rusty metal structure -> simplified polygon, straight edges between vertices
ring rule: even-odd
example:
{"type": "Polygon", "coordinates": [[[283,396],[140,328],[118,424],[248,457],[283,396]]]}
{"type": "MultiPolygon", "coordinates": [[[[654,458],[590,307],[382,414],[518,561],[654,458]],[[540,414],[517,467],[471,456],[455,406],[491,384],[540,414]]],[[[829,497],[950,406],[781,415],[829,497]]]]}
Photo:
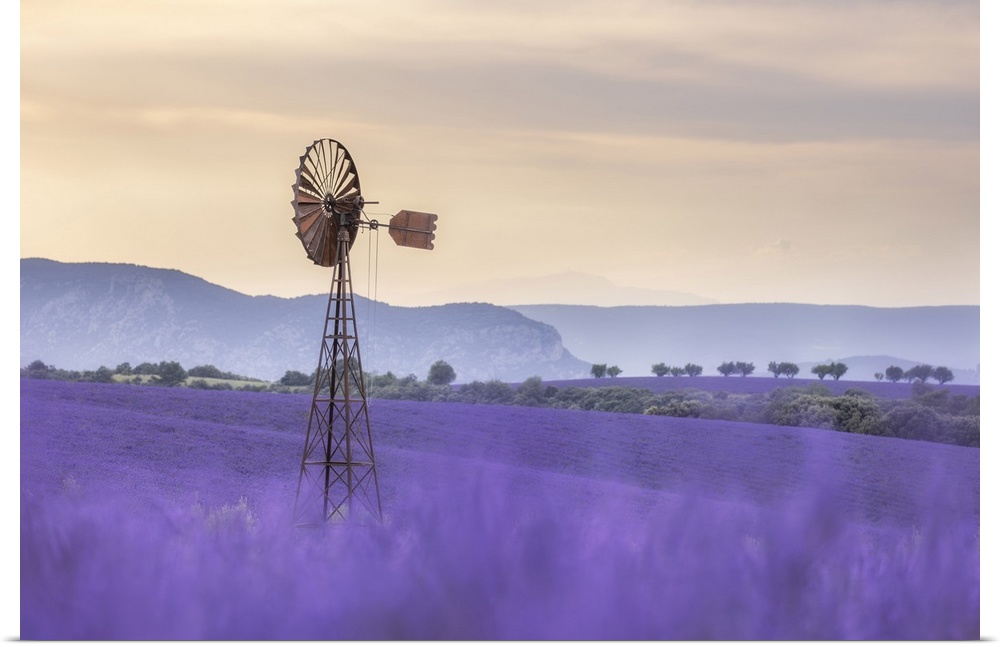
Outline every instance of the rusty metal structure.
{"type": "Polygon", "coordinates": [[[296,232],[313,264],[334,268],[295,501],[294,520],[297,525],[318,525],[332,522],[365,519],[383,520],[363,369],[358,340],[349,252],[360,230],[386,228],[397,245],[429,250],[433,248],[436,214],[403,210],[391,218],[387,226],[367,217],[357,170],[351,155],[343,145],[332,139],[318,139],[306,149],[295,175],[293,207],[296,232]]]}

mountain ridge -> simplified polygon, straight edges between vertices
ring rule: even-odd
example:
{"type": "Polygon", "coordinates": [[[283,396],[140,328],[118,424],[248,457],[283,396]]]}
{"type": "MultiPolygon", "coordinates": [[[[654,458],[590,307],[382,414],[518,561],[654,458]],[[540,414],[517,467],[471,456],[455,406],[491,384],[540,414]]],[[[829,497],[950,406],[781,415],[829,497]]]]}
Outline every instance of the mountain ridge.
{"type": "MultiPolygon", "coordinates": [[[[229,372],[275,380],[287,370],[312,371],[317,361],[328,294],[294,297],[248,296],[179,271],[109,263],[70,264],[42,259],[21,259],[21,326],[20,357],[22,365],[37,359],[68,369],[92,369],[100,365],[114,366],[121,362],[176,360],[186,367],[209,363],[229,372]]],[[[585,374],[589,365],[567,353],[556,330],[513,311],[488,304],[456,304],[423,308],[401,308],[355,296],[355,307],[366,370],[423,376],[434,361],[442,358],[453,366],[461,381],[492,379],[521,380],[533,374],[570,377],[585,374]]]]}

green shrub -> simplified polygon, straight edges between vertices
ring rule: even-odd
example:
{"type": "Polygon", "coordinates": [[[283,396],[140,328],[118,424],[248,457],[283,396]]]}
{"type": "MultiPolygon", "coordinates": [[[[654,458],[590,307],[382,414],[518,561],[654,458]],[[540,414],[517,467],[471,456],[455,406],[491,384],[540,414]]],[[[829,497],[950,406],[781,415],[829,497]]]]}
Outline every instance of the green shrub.
{"type": "Polygon", "coordinates": [[[886,430],[885,417],[874,398],[865,391],[858,394],[846,395],[830,399],[830,403],[835,412],[834,430],[870,435],[884,435],[886,430]]]}
{"type": "Polygon", "coordinates": [[[536,407],[545,405],[547,401],[541,377],[534,376],[525,380],[518,388],[514,396],[513,404],[521,406],[532,406],[536,407]]]}
{"type": "Polygon", "coordinates": [[[514,389],[506,383],[499,380],[492,380],[487,382],[476,381],[460,386],[455,393],[455,400],[463,402],[489,404],[510,404],[514,401],[515,393],[514,389]]]}
{"type": "Polygon", "coordinates": [[[941,417],[931,408],[915,402],[906,402],[892,408],[886,415],[887,433],[894,437],[930,441],[937,441],[944,436],[945,426],[941,417]]]}

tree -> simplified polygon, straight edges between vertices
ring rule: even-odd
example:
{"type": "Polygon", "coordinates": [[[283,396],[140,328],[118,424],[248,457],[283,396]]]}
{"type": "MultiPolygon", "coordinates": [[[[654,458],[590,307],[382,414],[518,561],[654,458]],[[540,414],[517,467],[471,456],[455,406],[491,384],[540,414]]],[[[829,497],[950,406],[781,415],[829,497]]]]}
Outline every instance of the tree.
{"type": "Polygon", "coordinates": [[[838,380],[847,372],[848,368],[844,363],[837,362],[830,365],[830,372],[834,379],[838,380]]]}
{"type": "Polygon", "coordinates": [[[730,361],[731,362],[725,362],[718,366],[717,369],[719,373],[726,377],[736,372],[736,367],[735,363],[730,361]]]}
{"type": "MultiPolygon", "coordinates": [[[[475,381],[460,386],[458,390],[459,399],[463,402],[493,404],[510,404],[516,396],[513,388],[505,382],[495,379],[488,382],[475,381]]],[[[526,392],[528,387],[524,387],[526,392]]]]}
{"type": "Polygon", "coordinates": [[[607,370],[607,374],[612,378],[617,377],[623,371],[616,365],[611,365],[607,370]]]}
{"type": "Polygon", "coordinates": [[[48,366],[41,360],[34,360],[27,366],[22,374],[25,377],[36,379],[48,379],[51,377],[51,373],[55,370],[55,366],[48,366]]]}
{"type": "Polygon", "coordinates": [[[780,375],[784,375],[790,378],[798,374],[799,368],[797,365],[791,362],[775,362],[771,361],[768,366],[768,371],[771,372],[777,379],[780,375]]]}
{"type": "Polygon", "coordinates": [[[681,367],[669,367],[669,371],[672,377],[679,377],[684,375],[684,369],[681,367]]]}
{"type": "Polygon", "coordinates": [[[312,377],[299,371],[289,370],[280,378],[279,383],[284,386],[307,386],[313,383],[312,377]]]}
{"type": "Polygon", "coordinates": [[[652,371],[657,377],[661,377],[669,373],[670,369],[668,366],[661,362],[653,365],[652,367],[652,371]]]}
{"type": "Polygon", "coordinates": [[[526,379],[518,388],[514,396],[513,404],[523,406],[543,406],[545,403],[545,392],[541,377],[537,376],[533,376],[526,379]]]}
{"type": "Polygon", "coordinates": [[[904,372],[903,377],[910,382],[917,380],[921,382],[926,382],[932,375],[934,370],[933,367],[927,364],[920,364],[922,365],[917,365],[904,372]]]}
{"type": "Polygon", "coordinates": [[[937,380],[940,385],[953,380],[954,376],[952,371],[946,367],[940,366],[935,368],[932,374],[933,379],[937,380]]]}
{"type": "Polygon", "coordinates": [[[430,384],[439,385],[448,385],[456,379],[456,374],[454,370],[448,363],[443,360],[439,360],[432,364],[429,370],[427,380],[430,384]]]}
{"type": "Polygon", "coordinates": [[[607,371],[607,364],[594,364],[591,368],[591,374],[596,378],[602,378],[606,375],[607,371]]]}
{"type": "Polygon", "coordinates": [[[755,368],[754,364],[751,362],[735,362],[735,371],[741,375],[742,377],[746,377],[754,372],[755,368]]]}
{"type": "Polygon", "coordinates": [[[825,364],[819,364],[814,366],[810,369],[813,374],[817,375],[820,380],[822,380],[828,375],[832,373],[831,365],[825,364]]]}
{"type": "Polygon", "coordinates": [[[125,362],[118,364],[114,371],[115,374],[124,375],[131,375],[132,371],[132,366],[128,362],[125,362]]]}
{"type": "Polygon", "coordinates": [[[876,381],[880,382],[885,378],[884,374],[880,372],[876,372],[874,375],[876,381]]]}
{"type": "Polygon", "coordinates": [[[171,387],[182,383],[187,377],[187,373],[179,363],[174,361],[161,361],[159,365],[156,367],[154,383],[159,385],[171,387]]]}
{"type": "MultiPolygon", "coordinates": [[[[366,384],[373,388],[381,388],[391,386],[397,382],[396,376],[390,371],[384,374],[372,374],[366,375],[366,384]]],[[[310,384],[315,381],[310,377],[310,384]]]]}
{"type": "Polygon", "coordinates": [[[691,377],[696,377],[702,374],[703,369],[701,366],[689,363],[683,367],[683,373],[691,377]]]}
{"type": "Polygon", "coordinates": [[[188,370],[188,375],[192,377],[206,378],[223,379],[223,375],[222,371],[212,365],[199,365],[201,366],[196,366],[188,370]]]}
{"type": "Polygon", "coordinates": [[[113,383],[113,373],[110,368],[102,365],[93,373],[93,381],[104,383],[113,383]]]}
{"type": "Polygon", "coordinates": [[[886,379],[893,383],[899,382],[904,376],[904,372],[902,368],[893,365],[888,367],[885,372],[886,379]]]}
{"type": "Polygon", "coordinates": [[[158,367],[157,365],[149,362],[143,362],[136,366],[133,370],[133,375],[154,375],[157,373],[158,367]]]}

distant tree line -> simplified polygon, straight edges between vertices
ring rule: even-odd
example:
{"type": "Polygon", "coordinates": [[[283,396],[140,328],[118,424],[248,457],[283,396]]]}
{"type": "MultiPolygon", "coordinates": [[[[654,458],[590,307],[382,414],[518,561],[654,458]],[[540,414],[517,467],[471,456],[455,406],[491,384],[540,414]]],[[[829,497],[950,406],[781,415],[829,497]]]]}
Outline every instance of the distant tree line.
{"type": "Polygon", "coordinates": [[[894,383],[905,380],[909,383],[917,382],[921,383],[925,383],[930,379],[936,380],[939,384],[943,384],[954,379],[954,373],[948,368],[943,366],[933,367],[927,364],[916,365],[905,371],[901,368],[894,365],[887,368],[884,373],[875,373],[876,380],[880,381],[884,379],[894,383]]]}
{"type": "MultiPolygon", "coordinates": [[[[278,381],[270,382],[221,370],[212,365],[199,365],[187,370],[177,361],[144,362],[134,366],[127,362],[118,364],[114,370],[103,365],[94,371],[82,371],[59,369],[36,359],[20,371],[21,377],[33,379],[47,379],[109,383],[113,382],[171,387],[184,386],[197,389],[291,392],[309,391],[316,381],[316,370],[309,374],[289,369],[278,381]]],[[[456,380],[456,372],[447,362],[440,360],[430,366],[427,381],[430,385],[446,386],[456,380]]],[[[366,373],[366,383],[378,377],[366,373]]],[[[416,376],[411,376],[410,382],[418,382],[416,376]]],[[[392,382],[396,378],[388,373],[392,382]]]]}
{"type": "Polygon", "coordinates": [[[772,373],[775,377],[784,376],[788,378],[792,378],[799,373],[799,367],[795,363],[789,362],[778,362],[770,361],[768,367],[768,371],[772,373]]]}
{"type": "Polygon", "coordinates": [[[669,366],[662,362],[652,365],[652,373],[658,377],[662,377],[669,374],[674,377],[679,377],[685,375],[691,377],[695,377],[702,374],[703,370],[701,366],[695,364],[689,363],[682,367],[669,366]]]}
{"type": "MultiPolygon", "coordinates": [[[[908,382],[926,382],[932,378],[941,384],[954,380],[954,374],[949,368],[942,366],[934,367],[922,363],[905,371],[897,366],[890,366],[884,372],[878,372],[873,375],[877,381],[887,380],[894,383],[904,379],[908,382]]],[[[687,376],[693,377],[702,374],[702,366],[689,363],[683,367],[671,366],[661,362],[652,365],[651,372],[658,377],[669,375],[674,377],[687,376]]],[[[809,371],[821,380],[829,376],[837,381],[847,373],[849,367],[841,361],[814,365],[809,371]]],[[[754,374],[755,366],[752,362],[738,361],[726,361],[717,367],[718,373],[726,377],[733,375],[748,376],[754,374]]],[[[785,361],[770,361],[767,370],[777,378],[782,376],[792,378],[799,374],[800,368],[796,363],[785,361]]],[[[622,372],[616,366],[610,368],[605,364],[594,364],[591,369],[591,374],[599,379],[607,374],[613,377],[622,372]]]]}
{"type": "Polygon", "coordinates": [[[622,369],[615,365],[609,366],[606,364],[593,364],[590,371],[592,376],[599,379],[606,376],[614,378],[621,374],[622,369]]]}
{"type": "Polygon", "coordinates": [[[80,371],[60,369],[52,365],[47,365],[41,360],[34,360],[21,370],[19,375],[23,378],[40,379],[50,379],[68,381],[113,382],[113,371],[104,365],[93,371],[80,371]]]}
{"type": "Polygon", "coordinates": [[[739,362],[730,361],[728,362],[723,362],[717,369],[719,373],[725,377],[735,374],[738,374],[743,377],[750,375],[754,372],[755,368],[754,364],[750,362],[737,361],[739,362]]]}
{"type": "Polygon", "coordinates": [[[838,380],[848,371],[848,367],[844,364],[840,362],[836,362],[828,364],[819,364],[814,366],[810,371],[817,376],[821,381],[828,375],[832,376],[834,380],[838,380]]]}
{"type": "Polygon", "coordinates": [[[260,388],[247,385],[242,385],[235,388],[245,390],[265,390],[268,382],[219,370],[211,365],[196,366],[186,371],[177,361],[143,362],[134,367],[128,362],[120,363],[113,370],[103,365],[93,371],[81,371],[60,369],[46,364],[41,360],[35,360],[21,370],[21,377],[36,379],[50,379],[70,381],[101,382],[105,383],[120,382],[170,387],[179,386],[183,384],[191,388],[226,389],[231,390],[235,387],[225,381],[256,382],[262,384],[260,388]],[[206,378],[222,381],[218,383],[210,383],[206,378]]]}
{"type": "MultiPolygon", "coordinates": [[[[176,361],[144,362],[133,367],[129,362],[124,362],[111,369],[103,365],[92,371],[62,370],[36,359],[21,371],[21,376],[30,378],[101,382],[123,382],[169,386],[184,385],[191,388],[231,390],[235,387],[230,382],[241,382],[235,388],[244,390],[301,391],[315,384],[316,373],[307,374],[296,370],[289,370],[274,383],[221,370],[210,364],[196,366],[186,370],[176,361]]],[[[919,364],[905,371],[897,366],[889,366],[885,371],[873,374],[877,381],[887,380],[894,383],[903,380],[924,383],[932,378],[942,385],[955,379],[953,372],[948,367],[919,364]]],[[[660,378],[666,375],[696,377],[703,373],[703,366],[691,363],[682,366],[670,366],[661,362],[652,365],[651,372],[660,378]]],[[[429,368],[427,380],[431,385],[449,385],[457,378],[453,367],[443,360],[438,360],[429,368]]],[[[722,376],[739,375],[745,377],[754,374],[755,366],[752,362],[738,361],[726,361],[716,368],[722,376]]],[[[843,362],[813,365],[811,372],[821,380],[829,376],[838,381],[849,369],[843,362]]],[[[776,377],[794,378],[799,372],[798,364],[785,361],[771,361],[766,369],[776,377]]],[[[595,378],[616,377],[623,372],[617,365],[593,364],[590,373],[595,378]]]]}

